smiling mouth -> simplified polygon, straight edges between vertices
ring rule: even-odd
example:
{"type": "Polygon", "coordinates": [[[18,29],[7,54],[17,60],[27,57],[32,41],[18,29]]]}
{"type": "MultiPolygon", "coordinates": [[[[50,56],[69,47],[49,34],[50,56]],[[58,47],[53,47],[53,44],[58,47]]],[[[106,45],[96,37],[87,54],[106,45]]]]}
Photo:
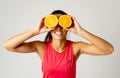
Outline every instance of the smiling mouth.
{"type": "Polygon", "coordinates": [[[55,31],[54,33],[59,36],[60,36],[64,33],[61,31],[55,31]]]}

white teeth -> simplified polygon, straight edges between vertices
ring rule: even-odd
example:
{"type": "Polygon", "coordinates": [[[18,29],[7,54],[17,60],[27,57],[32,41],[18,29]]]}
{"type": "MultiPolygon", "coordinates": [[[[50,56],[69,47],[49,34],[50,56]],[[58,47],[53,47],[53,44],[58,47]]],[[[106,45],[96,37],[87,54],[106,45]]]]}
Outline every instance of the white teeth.
{"type": "Polygon", "coordinates": [[[56,31],[55,34],[60,35],[62,35],[62,32],[56,31]]]}

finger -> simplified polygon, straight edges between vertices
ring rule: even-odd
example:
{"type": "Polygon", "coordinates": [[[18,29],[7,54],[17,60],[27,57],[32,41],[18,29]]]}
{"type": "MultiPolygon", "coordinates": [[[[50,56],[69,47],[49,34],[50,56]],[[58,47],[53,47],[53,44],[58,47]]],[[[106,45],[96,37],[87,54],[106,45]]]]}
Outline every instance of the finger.
{"type": "Polygon", "coordinates": [[[65,29],[67,31],[70,29],[68,28],[62,28],[65,29]]]}
{"type": "Polygon", "coordinates": [[[48,32],[53,30],[51,29],[53,28],[47,28],[46,31],[48,31],[48,32]]]}

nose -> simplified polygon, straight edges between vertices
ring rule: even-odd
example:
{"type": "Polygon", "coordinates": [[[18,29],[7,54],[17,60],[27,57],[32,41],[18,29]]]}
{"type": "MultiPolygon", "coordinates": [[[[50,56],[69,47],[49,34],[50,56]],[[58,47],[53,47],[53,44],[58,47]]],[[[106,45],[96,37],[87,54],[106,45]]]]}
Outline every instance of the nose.
{"type": "Polygon", "coordinates": [[[58,30],[64,29],[58,24],[56,27],[56,29],[60,29],[58,30]]]}

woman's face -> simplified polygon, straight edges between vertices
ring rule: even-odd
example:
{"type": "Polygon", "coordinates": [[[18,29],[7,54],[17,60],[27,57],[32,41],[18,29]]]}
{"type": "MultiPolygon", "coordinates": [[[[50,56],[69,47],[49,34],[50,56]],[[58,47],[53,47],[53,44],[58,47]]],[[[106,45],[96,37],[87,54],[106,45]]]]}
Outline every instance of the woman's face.
{"type": "MultiPolygon", "coordinates": [[[[61,40],[66,39],[67,31],[67,30],[62,27],[58,24],[54,29],[53,27],[53,31],[52,29],[51,33],[53,39],[61,40]]],[[[63,14],[55,14],[58,18],[63,14]]]]}

